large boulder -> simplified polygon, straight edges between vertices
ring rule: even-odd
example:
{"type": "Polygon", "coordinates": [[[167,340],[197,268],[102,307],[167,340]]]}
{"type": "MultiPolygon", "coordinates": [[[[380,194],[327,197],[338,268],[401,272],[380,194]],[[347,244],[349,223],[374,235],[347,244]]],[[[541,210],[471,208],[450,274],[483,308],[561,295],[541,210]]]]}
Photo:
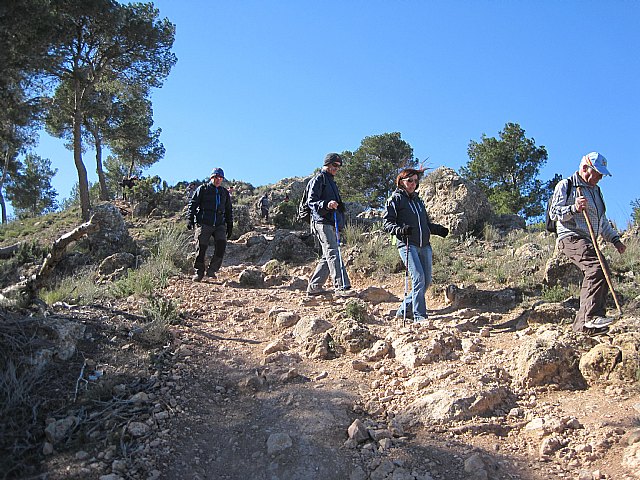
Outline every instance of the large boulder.
{"type": "Polygon", "coordinates": [[[449,228],[451,234],[455,236],[462,236],[468,233],[478,233],[482,231],[483,227],[493,216],[493,211],[486,196],[478,186],[462,179],[453,169],[445,167],[439,167],[424,178],[419,188],[419,193],[424,202],[431,219],[435,223],[441,224],[449,228]]]}
{"type": "Polygon", "coordinates": [[[566,255],[565,255],[556,248],[553,254],[546,263],[543,283],[550,287],[559,286],[567,288],[571,285],[581,285],[583,276],[582,273],[577,266],[570,261],[566,255]]]}
{"type": "Polygon", "coordinates": [[[93,258],[103,259],[115,253],[123,252],[136,253],[136,245],[129,233],[123,217],[119,209],[114,205],[110,203],[103,203],[96,206],[91,213],[94,219],[93,222],[100,224],[100,229],[95,233],[90,234],[85,240],[93,258]]]}
{"type": "Polygon", "coordinates": [[[579,367],[582,374],[590,385],[601,383],[617,382],[626,384],[637,381],[637,375],[640,370],[640,332],[627,332],[616,335],[611,344],[603,343],[597,345],[581,357],[579,367]]]}
{"type": "Polygon", "coordinates": [[[547,330],[532,338],[526,339],[519,347],[515,357],[515,367],[513,373],[514,382],[520,387],[528,388],[552,384],[568,387],[583,387],[584,380],[578,369],[578,353],[572,345],[564,341],[556,330],[547,330]]]}

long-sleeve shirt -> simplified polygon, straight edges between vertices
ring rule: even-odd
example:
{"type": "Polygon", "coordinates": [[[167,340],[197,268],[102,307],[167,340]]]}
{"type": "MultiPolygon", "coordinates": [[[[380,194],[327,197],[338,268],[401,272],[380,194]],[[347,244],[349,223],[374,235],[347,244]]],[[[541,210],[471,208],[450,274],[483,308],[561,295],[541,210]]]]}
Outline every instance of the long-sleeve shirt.
{"type": "Polygon", "coordinates": [[[600,235],[604,240],[616,244],[620,239],[619,234],[610,223],[605,214],[605,206],[599,186],[592,186],[585,182],[576,171],[571,177],[571,188],[569,189],[569,182],[565,179],[561,180],[556,186],[552,197],[549,215],[551,219],[557,221],[557,240],[571,236],[575,236],[583,238],[590,242],[591,238],[587,223],[582,212],[577,212],[574,206],[579,187],[582,195],[587,199],[587,211],[590,222],[596,236],[600,235]]]}

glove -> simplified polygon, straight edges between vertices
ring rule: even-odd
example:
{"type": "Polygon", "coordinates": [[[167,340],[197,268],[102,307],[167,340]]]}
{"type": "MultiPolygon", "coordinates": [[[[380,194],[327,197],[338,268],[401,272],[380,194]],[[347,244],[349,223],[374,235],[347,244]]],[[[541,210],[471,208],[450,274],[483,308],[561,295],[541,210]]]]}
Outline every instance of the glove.
{"type": "Polygon", "coordinates": [[[232,226],[227,226],[227,239],[230,239],[232,235],[232,230],[233,230],[232,226]]]}
{"type": "Polygon", "coordinates": [[[442,226],[439,231],[438,235],[444,238],[445,237],[447,237],[449,233],[449,229],[446,227],[442,226]]]}
{"type": "Polygon", "coordinates": [[[194,228],[194,224],[193,220],[189,219],[186,226],[188,230],[192,230],[194,228]]]}
{"type": "Polygon", "coordinates": [[[412,227],[409,225],[404,225],[404,226],[400,228],[400,232],[399,232],[401,236],[406,237],[410,236],[412,232],[412,227]]]}

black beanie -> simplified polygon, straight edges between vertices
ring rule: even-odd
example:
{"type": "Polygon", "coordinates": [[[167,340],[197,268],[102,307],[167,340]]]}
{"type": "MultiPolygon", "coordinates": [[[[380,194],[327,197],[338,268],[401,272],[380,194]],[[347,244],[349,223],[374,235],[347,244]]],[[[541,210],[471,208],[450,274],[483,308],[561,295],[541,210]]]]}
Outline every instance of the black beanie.
{"type": "Polygon", "coordinates": [[[324,162],[324,166],[327,166],[333,163],[337,163],[341,165],[342,167],[343,161],[339,154],[335,153],[330,153],[325,156],[324,162]]]}

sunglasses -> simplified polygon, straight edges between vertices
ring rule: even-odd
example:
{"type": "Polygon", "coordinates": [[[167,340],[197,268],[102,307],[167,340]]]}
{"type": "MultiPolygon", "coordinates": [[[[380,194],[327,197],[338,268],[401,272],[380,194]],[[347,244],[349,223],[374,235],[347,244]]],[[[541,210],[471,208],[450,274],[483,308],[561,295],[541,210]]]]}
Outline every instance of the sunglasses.
{"type": "Polygon", "coordinates": [[[339,163],[334,163],[336,162],[332,163],[331,162],[331,166],[335,168],[339,168],[343,165],[339,163]]]}
{"type": "Polygon", "coordinates": [[[418,183],[418,181],[417,179],[409,178],[404,178],[406,179],[402,179],[405,183],[416,184],[418,183]]]}

